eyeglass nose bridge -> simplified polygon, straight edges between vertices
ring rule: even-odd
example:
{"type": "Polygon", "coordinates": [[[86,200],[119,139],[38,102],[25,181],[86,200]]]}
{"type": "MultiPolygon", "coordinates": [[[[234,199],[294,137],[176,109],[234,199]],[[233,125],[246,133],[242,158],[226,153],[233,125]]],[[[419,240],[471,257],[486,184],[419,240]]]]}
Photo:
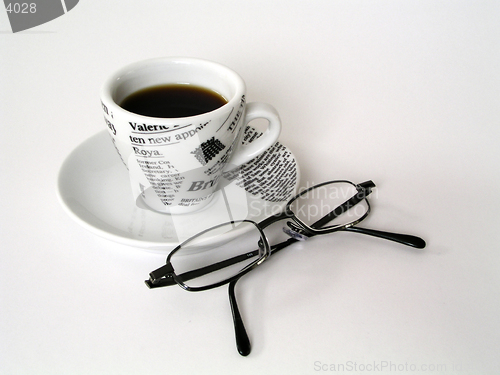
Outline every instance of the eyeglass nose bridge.
{"type": "Polygon", "coordinates": [[[304,241],[308,239],[311,234],[307,234],[307,228],[300,227],[293,222],[291,221],[287,221],[287,226],[283,226],[283,232],[285,233],[292,238],[300,241],[304,241]]]}

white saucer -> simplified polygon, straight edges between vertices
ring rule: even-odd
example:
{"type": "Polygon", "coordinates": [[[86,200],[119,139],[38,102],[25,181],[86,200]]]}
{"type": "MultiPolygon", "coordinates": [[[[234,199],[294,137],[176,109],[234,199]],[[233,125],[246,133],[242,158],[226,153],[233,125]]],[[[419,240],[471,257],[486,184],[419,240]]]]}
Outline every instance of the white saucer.
{"type": "MultiPolygon", "coordinates": [[[[286,204],[295,194],[299,181],[299,169],[295,158],[290,150],[278,142],[264,153],[236,170],[224,175],[231,183],[218,191],[210,204],[202,210],[191,214],[175,215],[162,214],[138,207],[133,200],[127,171],[116,152],[107,131],[103,130],[82,143],[67,157],[60,169],[58,180],[58,197],[64,209],[75,221],[93,233],[110,240],[127,245],[164,253],[169,251],[180,242],[209,227],[231,220],[249,219],[257,222],[282,210],[286,204]]],[[[244,144],[261,135],[249,126],[245,132],[244,144]]]]}

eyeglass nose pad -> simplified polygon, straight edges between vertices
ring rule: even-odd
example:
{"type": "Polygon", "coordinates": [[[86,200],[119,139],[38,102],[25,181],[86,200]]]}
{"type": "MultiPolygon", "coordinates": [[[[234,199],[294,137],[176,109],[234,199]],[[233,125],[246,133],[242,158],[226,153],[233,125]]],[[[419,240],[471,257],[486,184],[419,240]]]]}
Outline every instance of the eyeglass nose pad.
{"type": "Polygon", "coordinates": [[[260,250],[264,250],[264,244],[261,238],[258,242],[258,246],[260,250]]]}
{"type": "Polygon", "coordinates": [[[283,227],[283,232],[285,233],[292,238],[300,241],[304,241],[308,239],[309,238],[306,234],[306,232],[301,229],[301,228],[297,226],[292,222],[288,221],[287,224],[288,227],[283,227]]]}

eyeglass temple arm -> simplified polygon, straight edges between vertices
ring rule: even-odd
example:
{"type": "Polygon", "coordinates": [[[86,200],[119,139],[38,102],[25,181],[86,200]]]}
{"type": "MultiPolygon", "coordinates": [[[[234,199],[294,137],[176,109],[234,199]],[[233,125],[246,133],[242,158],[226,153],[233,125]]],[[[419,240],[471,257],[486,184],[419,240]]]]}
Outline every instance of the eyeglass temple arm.
{"type": "MultiPolygon", "coordinates": [[[[185,281],[193,279],[241,262],[246,260],[251,257],[259,255],[259,250],[254,250],[254,251],[243,254],[200,268],[180,274],[179,277],[185,281]]],[[[161,287],[169,286],[177,284],[172,275],[173,271],[172,265],[168,264],[150,273],[150,279],[145,281],[146,285],[151,289],[161,287]]]]}
{"type": "Polygon", "coordinates": [[[372,236],[400,243],[409,246],[416,248],[421,249],[425,248],[426,242],[422,238],[412,235],[395,233],[375,230],[371,229],[352,226],[353,227],[348,227],[343,230],[372,236]]]}
{"type": "Polygon", "coordinates": [[[234,289],[236,284],[239,279],[237,279],[230,282],[228,287],[229,297],[234,326],[236,343],[239,354],[243,356],[247,356],[251,351],[251,344],[247,333],[241,316],[239,310],[237,303],[234,289]]]}

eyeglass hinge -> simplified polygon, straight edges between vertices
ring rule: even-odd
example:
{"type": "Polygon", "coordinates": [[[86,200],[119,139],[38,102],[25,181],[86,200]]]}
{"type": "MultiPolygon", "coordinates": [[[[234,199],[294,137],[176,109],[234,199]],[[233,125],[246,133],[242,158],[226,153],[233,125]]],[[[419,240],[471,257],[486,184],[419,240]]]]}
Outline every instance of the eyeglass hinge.
{"type": "Polygon", "coordinates": [[[159,283],[161,279],[165,277],[169,274],[173,272],[172,264],[168,263],[167,264],[155,270],[150,273],[150,279],[151,283],[155,284],[159,283]]]}
{"type": "Polygon", "coordinates": [[[359,186],[365,189],[370,189],[376,187],[375,183],[371,180],[369,180],[358,184],[358,186],[359,186]]]}

